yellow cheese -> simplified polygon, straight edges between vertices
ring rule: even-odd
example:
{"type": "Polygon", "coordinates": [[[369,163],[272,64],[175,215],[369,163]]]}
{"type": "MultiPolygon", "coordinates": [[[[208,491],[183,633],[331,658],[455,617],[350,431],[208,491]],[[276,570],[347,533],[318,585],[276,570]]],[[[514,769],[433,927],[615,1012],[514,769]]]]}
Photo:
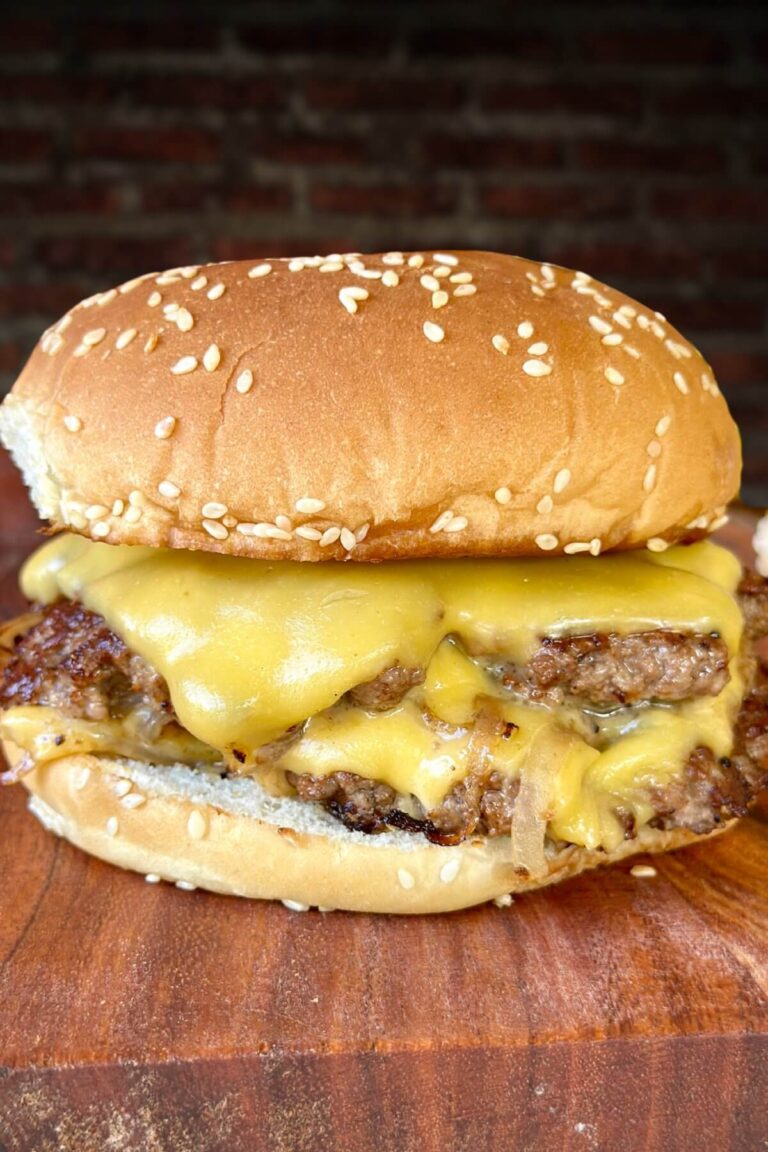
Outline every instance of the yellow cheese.
{"type": "Polygon", "coordinates": [[[28,598],[45,603],[64,596],[81,600],[165,677],[180,723],[203,744],[226,754],[234,748],[248,752],[280,736],[290,726],[307,721],[302,736],[282,756],[279,767],[319,775],[343,769],[388,783],[398,792],[415,795],[429,810],[466,774],[469,731],[478,696],[493,696],[518,730],[494,746],[494,767],[513,776],[524,772],[532,743],[569,737],[548,797],[551,834],[575,843],[612,846],[624,833],[613,811],[618,803],[648,814],[648,787],[666,785],[699,743],[722,755],[730,750],[730,726],[742,691],[736,670],[742,623],[734,594],[741,568],[729,553],[707,542],[658,554],[643,551],[595,558],[423,561],[377,564],[316,564],[272,563],[177,550],[109,546],[62,534],[39,550],[24,567],[21,584],[28,598]],[[497,655],[523,663],[542,637],[601,631],[629,632],[661,627],[722,635],[731,653],[731,684],[718,698],[640,710],[627,732],[599,752],[580,739],[567,709],[556,711],[513,703],[471,656],[497,655]],[[376,715],[338,703],[344,693],[396,663],[426,668],[426,682],[393,711],[376,715]],[[457,729],[437,732],[423,721],[422,706],[457,729]]]}

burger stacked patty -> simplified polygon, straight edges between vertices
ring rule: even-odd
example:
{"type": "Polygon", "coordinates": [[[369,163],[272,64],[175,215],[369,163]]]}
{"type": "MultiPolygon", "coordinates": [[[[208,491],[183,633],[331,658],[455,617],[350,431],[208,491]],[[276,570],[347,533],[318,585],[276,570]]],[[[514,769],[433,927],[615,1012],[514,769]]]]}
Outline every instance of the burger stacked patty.
{"type": "MultiPolygon", "coordinates": [[[[656,630],[626,635],[597,633],[567,638],[545,637],[526,666],[499,664],[492,669],[516,697],[552,706],[566,701],[592,708],[619,707],[646,701],[672,702],[719,693],[728,681],[727,650],[719,636],[656,630]]],[[[121,717],[140,708],[143,720],[156,739],[166,725],[177,722],[164,680],[110,630],[103,619],[75,602],[61,601],[43,610],[33,625],[16,638],[0,678],[0,710],[32,704],[52,706],[71,716],[94,720],[121,717]]],[[[434,843],[455,844],[472,835],[500,836],[509,833],[519,784],[499,772],[471,773],[451,791],[437,809],[415,815],[400,810],[396,793],[387,785],[344,771],[322,777],[286,773],[300,798],[320,802],[350,829],[368,832],[394,828],[421,833],[434,843]]],[[[698,833],[709,831],[725,819],[743,814],[755,793],[768,784],[768,667],[760,668],[753,691],[745,698],[735,728],[733,754],[720,760],[707,748],[697,748],[690,757],[680,780],[653,797],[657,814],[651,824],[664,829],[683,827],[698,833]]],[[[373,680],[352,689],[346,696],[351,705],[378,712],[395,706],[411,688],[423,681],[424,669],[392,665],[373,680]]],[[[768,635],[768,582],[748,572],[739,589],[749,637],[768,635]]],[[[635,832],[631,814],[617,812],[630,838],[635,832]]],[[[284,741],[273,744],[278,758],[284,741]]]]}

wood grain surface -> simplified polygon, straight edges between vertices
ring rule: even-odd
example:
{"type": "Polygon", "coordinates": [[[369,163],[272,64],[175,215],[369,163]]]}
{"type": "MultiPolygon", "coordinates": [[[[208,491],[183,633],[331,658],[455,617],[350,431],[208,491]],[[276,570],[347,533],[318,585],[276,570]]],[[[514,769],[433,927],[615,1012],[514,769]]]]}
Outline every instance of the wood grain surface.
{"type": "MultiPolygon", "coordinates": [[[[284,908],[155,886],[89,858],[46,833],[25,810],[25,792],[13,787],[0,796],[0,1152],[160,1152],[310,1152],[382,1152],[520,1150],[623,1152],[687,1149],[757,1151],[768,1148],[768,804],[718,841],[655,859],[655,878],[633,879],[628,864],[520,898],[507,910],[488,906],[451,916],[403,919],[346,914],[292,913],[284,908]]],[[[21,606],[13,573],[35,540],[35,521],[4,458],[0,457],[0,610],[4,616],[21,606]]],[[[749,519],[737,513],[729,541],[745,551],[749,519]]]]}

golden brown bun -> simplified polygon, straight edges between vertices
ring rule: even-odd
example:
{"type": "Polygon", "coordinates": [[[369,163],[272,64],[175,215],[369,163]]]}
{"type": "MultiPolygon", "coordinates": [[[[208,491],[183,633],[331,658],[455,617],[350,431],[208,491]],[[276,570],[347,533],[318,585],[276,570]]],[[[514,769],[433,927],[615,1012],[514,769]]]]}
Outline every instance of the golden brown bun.
{"type": "MultiPolygon", "coordinates": [[[[31,793],[30,807],[46,827],[93,855],[117,865],[172,882],[252,898],[284,900],[298,905],[381,913],[434,913],[450,911],[543,886],[638,853],[666,851],[707,838],[684,830],[664,832],[646,828],[610,854],[571,846],[549,854],[547,875],[534,878],[519,875],[511,864],[509,838],[470,840],[457,847],[438,847],[403,831],[371,836],[348,831],[318,806],[296,800],[271,798],[252,780],[226,780],[181,766],[154,767],[128,760],[79,755],[38,766],[22,780],[31,793]]],[[[7,744],[3,746],[10,763],[19,758],[19,751],[7,744]]]]}
{"type": "Polygon", "coordinates": [[[362,560],[429,555],[523,554],[628,547],[693,538],[712,527],[739,485],[739,436],[706,362],[662,317],[582,274],[495,253],[459,253],[322,258],[231,263],[150,275],[79,304],[43,337],[0,413],[0,429],[46,519],[109,542],[144,543],[284,559],[315,560],[352,555],[362,560]]]}

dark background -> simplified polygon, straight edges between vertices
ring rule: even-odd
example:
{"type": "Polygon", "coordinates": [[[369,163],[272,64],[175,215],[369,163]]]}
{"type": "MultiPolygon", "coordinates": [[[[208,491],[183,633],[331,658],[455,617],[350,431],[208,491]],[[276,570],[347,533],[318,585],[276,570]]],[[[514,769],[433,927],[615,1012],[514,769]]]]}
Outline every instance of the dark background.
{"type": "Polygon", "coordinates": [[[0,391],[9,386],[43,327],[84,295],[145,270],[212,259],[352,249],[490,247],[584,268],[666,313],[709,357],[746,436],[746,499],[768,504],[768,341],[766,333],[768,178],[768,5],[753,3],[466,2],[462,0],[220,3],[64,5],[0,5],[0,89],[0,391]]]}

